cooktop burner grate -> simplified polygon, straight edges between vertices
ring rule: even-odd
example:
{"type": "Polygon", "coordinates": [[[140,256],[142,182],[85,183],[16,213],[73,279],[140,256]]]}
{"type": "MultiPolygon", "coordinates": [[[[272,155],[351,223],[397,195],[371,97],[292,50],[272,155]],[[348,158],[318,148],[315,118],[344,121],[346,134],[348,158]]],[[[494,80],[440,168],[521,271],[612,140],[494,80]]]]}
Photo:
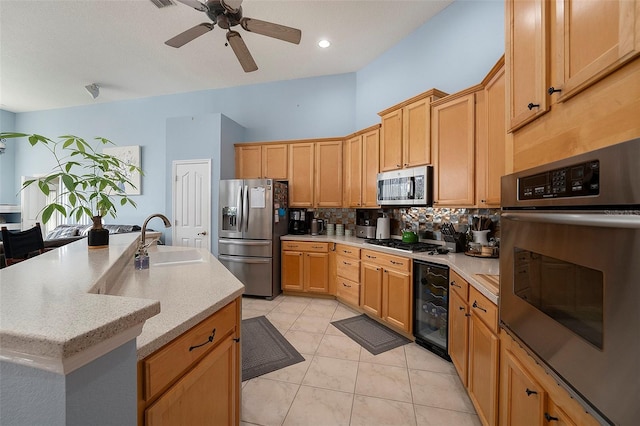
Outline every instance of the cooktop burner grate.
{"type": "Polygon", "coordinates": [[[383,247],[405,251],[410,252],[419,252],[432,251],[437,249],[438,245],[429,243],[420,242],[412,243],[402,242],[401,240],[393,239],[366,239],[365,243],[383,247]]]}

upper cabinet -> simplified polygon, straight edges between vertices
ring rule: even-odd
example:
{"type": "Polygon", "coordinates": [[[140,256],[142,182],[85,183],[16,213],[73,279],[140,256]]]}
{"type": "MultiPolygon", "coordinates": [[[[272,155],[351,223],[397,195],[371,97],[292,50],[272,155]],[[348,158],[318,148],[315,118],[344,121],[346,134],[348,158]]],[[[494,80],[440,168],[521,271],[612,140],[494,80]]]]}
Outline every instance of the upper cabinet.
{"type": "Polygon", "coordinates": [[[434,184],[434,206],[439,207],[451,206],[456,207],[470,207],[475,205],[475,147],[476,123],[475,104],[476,92],[482,90],[481,86],[474,87],[442,99],[433,104],[433,148],[434,184]]]}
{"type": "Polygon", "coordinates": [[[314,182],[315,144],[311,142],[307,143],[298,143],[292,144],[289,148],[289,176],[292,176],[289,180],[289,207],[306,207],[310,208],[314,206],[314,182]]]}
{"type": "Polygon", "coordinates": [[[427,164],[431,164],[431,103],[436,100],[446,95],[446,93],[433,89],[379,113],[381,117],[380,146],[380,171],[387,171],[427,164]]]}
{"type": "Polygon", "coordinates": [[[379,170],[379,141],[380,137],[379,124],[359,132],[346,139],[344,143],[343,170],[344,206],[353,208],[372,207],[377,207],[377,174],[379,170]]]}
{"type": "Polygon", "coordinates": [[[314,203],[315,207],[342,207],[342,141],[340,140],[315,142],[315,198],[314,203]]]}
{"type": "Polygon", "coordinates": [[[266,178],[286,180],[288,176],[288,144],[272,144],[250,145],[245,146],[240,144],[235,147],[236,155],[236,178],[241,179],[257,179],[266,178]]]}
{"type": "Polygon", "coordinates": [[[483,91],[476,94],[476,205],[481,208],[499,208],[501,200],[501,177],[506,174],[506,155],[507,131],[505,87],[505,74],[504,57],[502,57],[482,82],[483,91]]]}
{"type": "Polygon", "coordinates": [[[516,130],[547,112],[553,102],[563,102],[583,91],[638,55],[640,51],[640,29],[637,24],[640,8],[637,1],[623,0],[597,1],[571,0],[558,0],[551,2],[544,0],[506,0],[507,35],[506,65],[509,71],[507,78],[510,130],[516,130]]]}

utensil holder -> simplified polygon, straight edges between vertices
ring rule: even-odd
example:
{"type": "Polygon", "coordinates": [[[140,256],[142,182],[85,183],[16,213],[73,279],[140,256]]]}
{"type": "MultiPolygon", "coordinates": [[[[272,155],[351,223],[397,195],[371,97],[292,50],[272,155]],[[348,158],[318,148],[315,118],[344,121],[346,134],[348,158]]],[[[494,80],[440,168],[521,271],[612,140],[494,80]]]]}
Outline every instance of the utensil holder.
{"type": "Polygon", "coordinates": [[[481,245],[486,246],[489,244],[488,239],[488,234],[491,230],[483,230],[479,231],[475,230],[471,230],[474,238],[474,242],[480,243],[481,245]]]}

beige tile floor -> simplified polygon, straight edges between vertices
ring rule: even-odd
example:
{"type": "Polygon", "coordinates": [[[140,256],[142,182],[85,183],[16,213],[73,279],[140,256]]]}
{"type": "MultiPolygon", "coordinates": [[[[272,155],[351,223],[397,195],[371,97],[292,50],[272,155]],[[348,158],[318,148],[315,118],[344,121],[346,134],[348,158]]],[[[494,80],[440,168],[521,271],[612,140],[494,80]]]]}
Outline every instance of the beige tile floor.
{"type": "Polygon", "coordinates": [[[335,300],[287,296],[280,295],[272,301],[250,298],[243,298],[243,318],[265,315],[304,357],[305,361],[242,383],[242,404],[241,415],[242,425],[311,425],[318,426],[349,425],[405,425],[451,426],[481,425],[463,386],[452,364],[413,343],[374,356],[329,323],[360,314],[335,300]]]}

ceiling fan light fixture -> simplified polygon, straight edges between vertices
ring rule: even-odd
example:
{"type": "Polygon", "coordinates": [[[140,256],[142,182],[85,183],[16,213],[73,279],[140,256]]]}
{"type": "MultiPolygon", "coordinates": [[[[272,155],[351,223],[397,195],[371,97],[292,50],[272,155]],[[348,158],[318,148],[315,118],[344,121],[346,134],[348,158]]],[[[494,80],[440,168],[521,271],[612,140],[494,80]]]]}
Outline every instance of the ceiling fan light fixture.
{"type": "Polygon", "coordinates": [[[331,45],[330,41],[326,39],[323,39],[318,42],[318,46],[321,48],[327,48],[331,45]]]}
{"type": "Polygon", "coordinates": [[[92,83],[92,84],[85,86],[86,91],[90,94],[93,99],[96,99],[99,95],[99,87],[96,83],[92,83]]]}

